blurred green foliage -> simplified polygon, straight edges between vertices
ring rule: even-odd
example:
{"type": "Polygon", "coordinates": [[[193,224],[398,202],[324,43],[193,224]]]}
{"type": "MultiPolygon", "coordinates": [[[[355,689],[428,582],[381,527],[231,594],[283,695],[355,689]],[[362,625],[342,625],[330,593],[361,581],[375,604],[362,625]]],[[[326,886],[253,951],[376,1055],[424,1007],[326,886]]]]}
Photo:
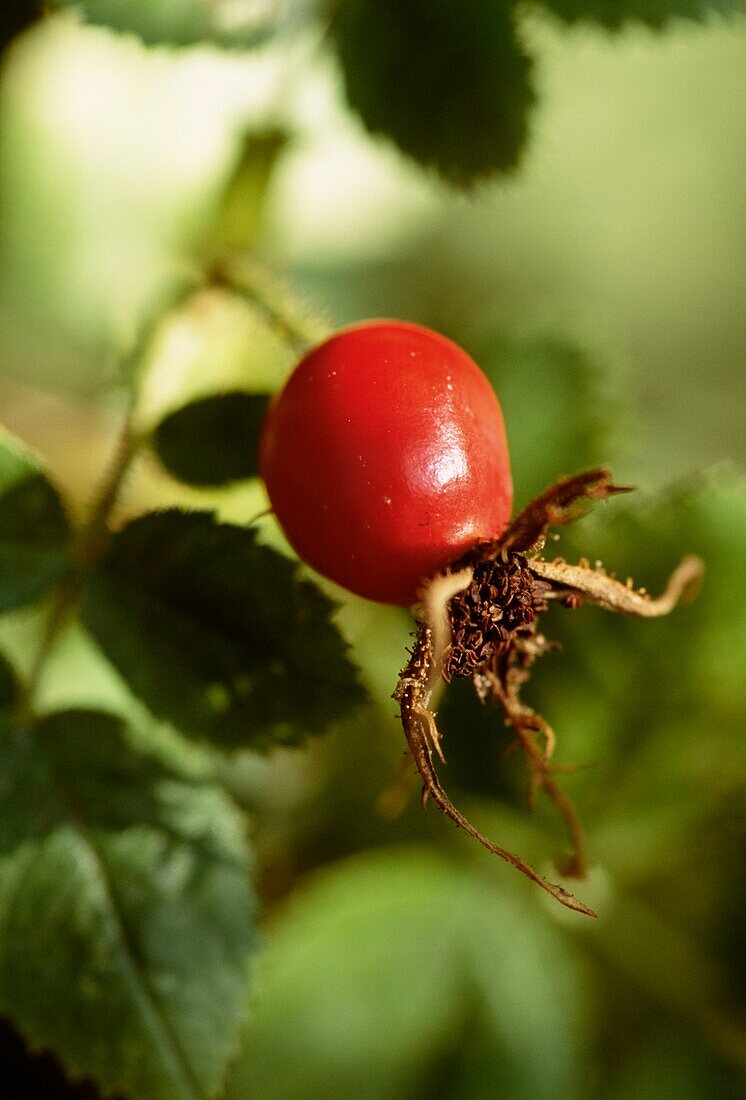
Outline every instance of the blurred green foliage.
{"type": "MultiPolygon", "coordinates": [[[[4,431],[0,449],[0,1004],[30,1044],[51,1047],[69,1071],[133,1098],[252,1097],[530,1098],[553,1095],[666,1098],[736,1095],[746,1056],[743,954],[746,766],[744,697],[746,486],[731,459],[742,457],[744,252],[739,243],[744,139],[736,124],[744,79],[744,21],[717,18],[736,4],[679,2],[500,4],[338,3],[331,14],[313,4],[111,4],[74,5],[92,27],[67,13],[43,20],[4,56],[2,75],[2,318],[6,365],[0,385],[0,419],[48,458],[46,463],[4,431]],[[656,591],[685,551],[702,555],[708,570],[699,599],[663,621],[625,620],[596,609],[550,609],[543,627],[563,648],[542,658],[525,695],[556,728],[563,785],[582,810],[593,864],[588,880],[571,887],[601,914],[595,923],[563,910],[458,833],[393,780],[404,749],[391,694],[413,623],[408,613],[352,598],[287,560],[288,548],[268,516],[246,527],[267,505],[254,474],[259,408],[326,324],[267,271],[280,266],[335,323],[372,315],[404,315],[446,331],[482,363],[505,407],[519,506],[558,476],[607,460],[646,487],[565,529],[555,551],[572,561],[584,555],[656,591]],[[101,489],[117,422],[131,401],[131,443],[143,449],[112,502],[101,489]],[[467,181],[522,162],[511,179],[456,195],[360,129],[356,117],[448,180],[467,181]],[[231,270],[212,267],[227,246],[254,250],[231,270]],[[151,49],[124,30],[157,45],[210,43],[190,51],[151,49]],[[255,891],[266,948],[256,958],[255,891]],[[591,26],[626,27],[612,39],[591,26]]],[[[554,877],[566,840],[550,803],[526,813],[526,773],[500,720],[458,682],[438,702],[447,755],[444,784],[480,828],[554,877]]]]}
{"type": "Polygon", "coordinates": [[[701,20],[716,12],[731,12],[738,9],[738,0],[545,0],[548,7],[568,21],[591,20],[612,28],[618,28],[628,21],[640,21],[654,27],[661,27],[678,18],[701,20]]]}
{"type": "Polygon", "coordinates": [[[184,46],[213,42],[225,47],[246,48],[262,43],[265,39],[288,29],[317,7],[317,0],[264,0],[259,4],[246,0],[178,0],[104,0],[54,0],[53,7],[74,8],[92,23],[138,35],[144,43],[151,45],[184,46]]]}
{"type": "Polygon", "coordinates": [[[313,1091],[336,1100],[352,1096],[390,1098],[439,1096],[470,1097],[554,1097],[559,1089],[574,1094],[578,1088],[579,1052],[574,1037],[584,1013],[583,993],[577,968],[559,934],[528,904],[502,892],[473,869],[421,850],[404,847],[360,856],[316,877],[293,901],[262,962],[262,991],[247,1037],[246,1052],[231,1075],[227,1096],[306,1097],[313,1091]],[[508,949],[526,936],[534,940],[534,951],[523,954],[508,949]]]}

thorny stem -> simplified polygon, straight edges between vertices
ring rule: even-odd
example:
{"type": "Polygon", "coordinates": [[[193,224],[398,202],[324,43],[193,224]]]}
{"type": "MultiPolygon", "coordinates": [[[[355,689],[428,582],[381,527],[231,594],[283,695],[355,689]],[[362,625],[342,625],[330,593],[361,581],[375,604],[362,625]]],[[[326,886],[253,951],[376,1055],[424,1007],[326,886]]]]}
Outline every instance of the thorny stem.
{"type": "Polygon", "coordinates": [[[85,560],[97,551],[96,543],[106,532],[108,518],[117,500],[124,481],[130,470],[131,464],[142,444],[142,440],[131,428],[131,403],[127,410],[108,471],[95,498],[93,506],[86,522],[80,531],[77,539],[78,556],[85,560]]]}
{"type": "MultiPolygon", "coordinates": [[[[135,395],[130,391],[122,427],[110,466],[96,495],[90,513],[73,538],[71,550],[71,563],[56,588],[48,620],[32,668],[29,680],[28,699],[32,700],[37,693],[44,668],[70,612],[77,602],[83,575],[87,566],[98,557],[106,545],[108,520],[133,461],[145,439],[133,431],[132,416],[135,395]]],[[[140,360],[161,320],[160,316],[148,319],[134,347],[123,363],[123,372],[128,371],[140,360]]],[[[178,298],[179,302],[191,290],[181,289],[178,298]]]]}
{"type": "Polygon", "coordinates": [[[43,630],[41,640],[28,677],[28,684],[21,696],[21,717],[27,721],[34,713],[34,702],[45,665],[64,626],[69,612],[77,599],[79,580],[78,572],[71,566],[60,580],[54,592],[52,604],[43,630]]]}
{"type": "Polygon", "coordinates": [[[107,520],[119,494],[122,485],[141,442],[132,434],[129,408],[111,465],[87,520],[74,536],[71,563],[55,589],[51,608],[29,678],[28,699],[32,701],[38,691],[40,681],[48,659],[73,607],[77,601],[85,568],[98,557],[105,545],[107,536],[107,520]]]}
{"type": "MultiPolygon", "coordinates": [[[[77,601],[84,570],[104,551],[108,537],[108,520],[135,458],[146,441],[146,437],[134,431],[132,417],[135,401],[134,387],[132,386],[121,431],[110,466],[96,495],[90,514],[75,536],[72,549],[72,563],[56,588],[49,616],[30,676],[28,701],[35,696],[45,666],[70,611],[77,601]]],[[[227,286],[251,300],[301,353],[328,335],[327,327],[309,315],[253,260],[243,257],[216,267],[211,276],[211,282],[227,286]]],[[[198,284],[190,282],[178,288],[167,308],[154,314],[145,323],[133,348],[122,363],[122,377],[128,377],[142,359],[165,315],[176,308],[198,288],[198,284]]]]}
{"type": "Polygon", "coordinates": [[[430,797],[445,815],[485,848],[510,864],[533,881],[562,904],[567,907],[590,916],[596,916],[595,912],[559,885],[548,881],[517,855],[498,845],[481,834],[451,802],[441,784],[434,767],[433,752],[442,757],[434,714],[428,709],[430,700],[429,674],[433,664],[430,627],[421,623],[410,661],[403,672],[394,697],[400,703],[402,719],[410,753],[423,781],[422,802],[423,809],[430,797]]]}
{"type": "Polygon", "coordinates": [[[541,786],[564,818],[572,848],[572,857],[564,871],[568,876],[584,878],[588,870],[588,860],[584,833],[578,813],[573,803],[553,778],[548,765],[549,747],[553,747],[554,735],[541,716],[521,704],[506,691],[495,673],[487,671],[483,674],[489,682],[492,695],[501,706],[509,723],[516,731],[522,748],[528,759],[532,770],[532,790],[541,786]],[[533,735],[533,729],[544,733],[548,749],[542,752],[533,735]]]}
{"type": "MultiPolygon", "coordinates": [[[[133,429],[134,387],[131,387],[123,424],[110,467],[96,496],[89,516],[74,538],[71,565],[57,586],[50,613],[32,669],[28,694],[29,701],[35,695],[47,660],[70,612],[77,600],[84,570],[104,551],[108,537],[108,521],[134,459],[147,440],[133,429]]],[[[227,286],[251,301],[301,354],[330,334],[328,327],[305,311],[256,261],[248,257],[241,257],[216,266],[208,278],[213,284],[227,286]]],[[[153,314],[145,323],[132,350],[122,361],[122,378],[128,378],[142,359],[165,315],[175,309],[199,288],[200,282],[190,281],[177,289],[167,307],[153,314]]]]}
{"type": "Polygon", "coordinates": [[[214,285],[224,286],[248,300],[250,304],[260,311],[265,317],[301,355],[330,335],[330,327],[307,309],[271,274],[254,257],[243,255],[216,263],[209,277],[214,285]]]}

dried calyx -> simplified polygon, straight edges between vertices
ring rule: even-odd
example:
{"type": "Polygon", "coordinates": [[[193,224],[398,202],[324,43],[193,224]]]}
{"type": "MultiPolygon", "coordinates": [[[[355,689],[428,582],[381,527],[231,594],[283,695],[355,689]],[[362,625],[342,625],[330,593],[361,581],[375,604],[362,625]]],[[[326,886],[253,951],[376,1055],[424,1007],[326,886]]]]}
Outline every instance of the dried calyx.
{"type": "Polygon", "coordinates": [[[587,601],[613,611],[649,618],[669,613],[683,596],[694,594],[704,568],[700,558],[686,557],[671,577],[663,594],[656,600],[583,561],[573,566],[559,560],[548,562],[538,556],[549,527],[567,524],[581,513],[586,502],[629,491],[613,484],[609,470],[599,469],[559,481],[524,509],[496,542],[482,544],[449,571],[431,580],[422,591],[422,614],[411,655],[395,691],[410,752],[422,780],[422,806],[431,798],[450,819],[493,853],[508,861],[567,907],[594,917],[594,912],[559,885],[548,882],[522,859],[482,836],[452,804],[438,778],[433,758],[444,762],[441,740],[429,699],[440,678],[471,677],[479,699],[501,709],[527,759],[530,772],[529,803],[544,789],[564,818],[573,851],[563,872],[582,878],[588,867],[581,825],[574,806],[557,783],[551,761],[555,740],[551,726],[520,699],[520,688],[530,674],[533,661],[551,646],[537,629],[537,619],[551,600],[573,608],[587,601]]]}
{"type": "Polygon", "coordinates": [[[466,588],[451,598],[446,610],[451,630],[451,641],[444,659],[442,678],[448,682],[451,678],[472,676],[486,666],[509,645],[515,631],[529,626],[546,607],[543,596],[552,586],[535,578],[524,555],[513,552],[503,559],[481,561],[474,566],[472,579],[466,588]]]}

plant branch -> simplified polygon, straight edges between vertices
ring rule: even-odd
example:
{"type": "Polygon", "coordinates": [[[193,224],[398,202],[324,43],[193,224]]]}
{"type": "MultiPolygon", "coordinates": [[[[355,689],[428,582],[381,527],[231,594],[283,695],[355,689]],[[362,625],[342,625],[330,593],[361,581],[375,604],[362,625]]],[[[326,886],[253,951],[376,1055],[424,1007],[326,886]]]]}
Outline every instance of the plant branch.
{"type": "MultiPolygon", "coordinates": [[[[131,387],[120,432],[109,467],[96,494],[88,517],[72,538],[71,560],[68,568],[55,589],[50,612],[30,674],[26,709],[31,710],[45,666],[70,612],[76,604],[85,570],[104,552],[108,538],[108,520],[133,461],[144,441],[143,437],[133,430],[132,417],[135,401],[134,391],[131,387]]],[[[127,374],[140,361],[167,309],[149,318],[142,330],[134,348],[123,360],[123,374],[127,374]]],[[[190,286],[179,290],[177,298],[169,304],[171,309],[194,289],[190,286]]]]}
{"type": "Polygon", "coordinates": [[[132,463],[142,443],[141,438],[132,430],[131,415],[132,403],[129,404],[108,470],[97,493],[89,516],[79,533],[77,543],[77,556],[80,561],[86,562],[97,555],[102,537],[106,535],[108,519],[115,504],[132,463]]]}
{"type": "Polygon", "coordinates": [[[80,576],[78,569],[73,565],[68,570],[57,585],[47,620],[44,627],[40,643],[29,674],[25,705],[26,713],[33,713],[33,701],[38,692],[40,681],[48,659],[66,622],[70,612],[76,602],[79,590],[80,576]]]}
{"type": "Polygon", "coordinates": [[[530,789],[532,802],[537,788],[542,788],[557,808],[564,819],[572,848],[572,856],[567,867],[563,868],[564,873],[572,877],[585,878],[588,870],[588,859],[585,838],[580,819],[574,804],[554,779],[549,768],[550,749],[554,747],[555,735],[542,717],[521,702],[517,692],[502,682],[500,676],[490,670],[485,670],[481,675],[488,680],[491,695],[500,705],[508,722],[516,732],[521,747],[527,757],[532,776],[530,789]],[[535,732],[543,733],[547,747],[543,752],[536,741],[535,732]]]}
{"type": "Polygon", "coordinates": [[[242,255],[216,263],[209,280],[214,284],[225,287],[242,296],[266,318],[294,348],[300,355],[329,337],[331,329],[329,325],[309,310],[294,296],[253,256],[242,255]]]}
{"type": "Polygon", "coordinates": [[[551,883],[517,855],[491,841],[478,831],[452,803],[443,788],[435,769],[433,754],[444,760],[434,713],[429,709],[433,670],[441,664],[435,657],[432,646],[432,633],[429,625],[422,623],[420,627],[410,659],[402,673],[394,697],[401,707],[401,716],[410,753],[423,782],[422,797],[423,809],[430,798],[454,824],[492,853],[512,865],[566,907],[589,916],[596,916],[595,912],[558,884],[551,883]]]}

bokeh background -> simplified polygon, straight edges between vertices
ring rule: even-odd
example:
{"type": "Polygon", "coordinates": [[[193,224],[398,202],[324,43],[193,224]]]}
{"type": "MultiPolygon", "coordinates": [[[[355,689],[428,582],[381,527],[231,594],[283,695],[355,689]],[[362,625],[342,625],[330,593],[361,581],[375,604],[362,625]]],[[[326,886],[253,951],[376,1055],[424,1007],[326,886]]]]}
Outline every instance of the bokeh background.
{"type": "MultiPolygon", "coordinates": [[[[615,34],[529,10],[520,30],[536,61],[537,102],[519,169],[461,192],[403,157],[385,138],[371,137],[345,103],[340,74],[317,28],[247,53],[152,47],[61,13],[33,25],[7,47],[0,72],[2,328],[1,422],[46,455],[55,480],[83,508],[110,453],[122,404],[114,366],[144,317],[210,244],[217,204],[242,152],[259,151],[242,193],[256,254],[332,326],[372,316],[404,317],[433,326],[468,348],[488,373],[504,405],[519,504],[558,476],[603,460],[639,492],[602,508],[562,536],[561,553],[596,558],[654,590],[685,551],[701,552],[709,571],[700,599],[663,622],[620,621],[593,609],[550,614],[545,629],[563,645],[537,668],[529,695],[559,733],[559,760],[587,765],[564,779],[586,823],[595,866],[578,893],[602,913],[595,923],[567,914],[416,803],[389,821],[378,803],[403,753],[391,695],[412,624],[407,615],[342,595],[339,618],[373,696],[369,709],[300,750],[238,756],[223,766],[225,783],[251,814],[266,934],[249,1028],[227,1090],[232,1098],[484,1097],[603,1096],[616,1098],[736,1096],[746,1061],[744,1019],[744,668],[746,621],[744,456],[746,248],[744,209],[746,30],[745,18],[671,23],[662,34],[634,24],[615,34]]],[[[551,809],[525,810],[525,778],[500,726],[457,684],[439,707],[448,746],[447,788],[486,832],[550,871],[564,839],[551,809]]],[[[259,346],[236,301],[210,296],[183,311],[144,402],[168,401],[168,375],[201,379],[236,369],[260,388],[278,384],[292,361],[285,351],[259,346]]],[[[80,632],[70,629],[44,683],[49,703],[82,698],[133,714],[138,707],[80,632]]],[[[187,489],[146,458],[126,486],[122,515],[172,501],[209,506],[242,523],[265,506],[259,483],[242,483],[220,493],[187,489]]],[[[0,639],[22,652],[34,624],[19,614],[0,622],[0,639]]]]}

